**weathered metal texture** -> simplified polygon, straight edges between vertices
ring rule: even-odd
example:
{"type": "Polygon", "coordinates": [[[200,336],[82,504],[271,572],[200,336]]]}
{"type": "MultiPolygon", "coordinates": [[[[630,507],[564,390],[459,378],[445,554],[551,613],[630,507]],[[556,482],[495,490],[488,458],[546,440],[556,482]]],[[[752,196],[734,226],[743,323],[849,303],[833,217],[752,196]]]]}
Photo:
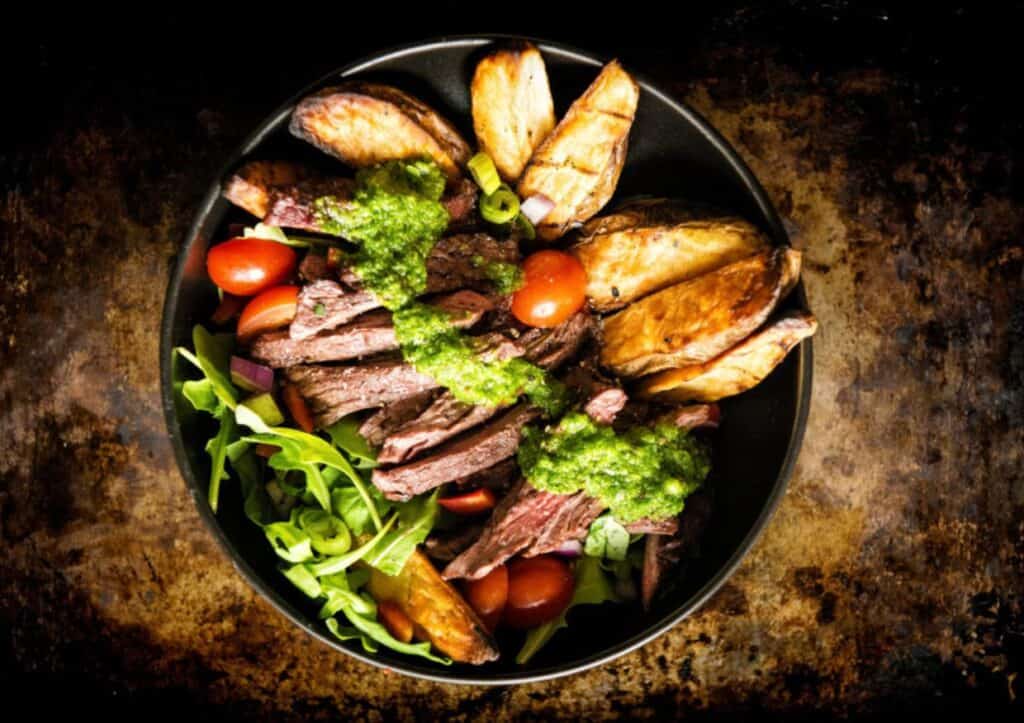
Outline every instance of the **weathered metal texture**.
{"type": "Polygon", "coordinates": [[[84,115],[39,146],[6,156],[10,185],[0,207],[0,440],[0,629],[6,673],[27,687],[60,676],[95,698],[203,704],[221,715],[264,713],[282,720],[344,716],[475,718],[661,716],[689,711],[843,712],[971,701],[1007,704],[1022,696],[1024,543],[1024,218],[1012,149],[972,133],[969,113],[926,97],[902,77],[866,69],[830,76],[799,73],[769,50],[711,51],[686,69],[648,63],[647,69],[705,115],[733,143],[766,186],[805,254],[804,283],[822,328],[815,342],[815,390],[806,441],[788,494],[766,533],[734,577],[707,607],[649,646],[599,669],[557,682],[490,690],[438,685],[382,673],[314,643],[248,588],[201,524],[175,466],[159,409],[157,334],[165,279],[195,202],[225,153],[258,118],[254,109],[222,107],[161,122],[155,114],[131,120],[84,115]]]}

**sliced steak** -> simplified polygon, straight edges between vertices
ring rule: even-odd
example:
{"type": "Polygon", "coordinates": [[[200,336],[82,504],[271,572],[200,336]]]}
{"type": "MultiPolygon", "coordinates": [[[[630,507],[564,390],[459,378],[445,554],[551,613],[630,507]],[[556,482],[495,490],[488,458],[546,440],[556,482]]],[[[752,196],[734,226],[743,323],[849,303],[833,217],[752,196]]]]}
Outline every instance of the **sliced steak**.
{"type": "Polygon", "coordinates": [[[674,517],[658,520],[654,520],[647,518],[643,518],[623,525],[630,534],[643,534],[659,536],[666,536],[675,534],[678,530],[678,519],[674,517]]]}
{"type": "Polygon", "coordinates": [[[645,541],[644,557],[641,575],[641,598],[645,610],[649,608],[665,570],[677,564],[683,552],[696,546],[710,522],[712,509],[710,494],[698,492],[688,498],[686,506],[679,519],[678,530],[670,536],[649,534],[645,541]]]}
{"type": "Polygon", "coordinates": [[[314,203],[317,198],[328,196],[341,200],[351,199],[354,189],[354,182],[350,179],[335,178],[331,179],[313,178],[294,184],[272,188],[268,195],[269,201],[266,214],[263,219],[264,224],[323,233],[314,210],[314,203]]]}
{"type": "Polygon", "coordinates": [[[370,293],[361,289],[346,288],[337,282],[324,279],[303,287],[299,294],[296,315],[289,328],[289,334],[292,339],[305,339],[327,329],[333,329],[350,321],[362,314],[380,307],[379,301],[370,293]]]}
{"type": "Polygon", "coordinates": [[[273,189],[297,183],[316,175],[314,171],[305,165],[288,161],[250,161],[238,169],[232,177],[225,182],[222,193],[228,201],[242,208],[258,218],[262,218],[267,214],[273,189]]]}
{"type": "Polygon", "coordinates": [[[455,230],[470,227],[476,223],[476,215],[474,211],[476,207],[479,192],[477,184],[469,178],[461,178],[448,189],[441,201],[450,216],[449,229],[455,230]]]}
{"type": "MultiPolygon", "coordinates": [[[[568,541],[582,539],[586,535],[590,525],[606,507],[603,503],[581,492],[569,495],[561,495],[537,490],[524,479],[509,493],[495,509],[478,541],[462,553],[445,568],[443,576],[448,579],[465,577],[475,579],[485,575],[497,565],[517,554],[532,556],[556,550],[568,541]]],[[[645,532],[661,536],[672,534],[676,521],[672,519],[661,521],[639,520],[626,527],[633,532],[645,532]]],[[[698,421],[698,415],[680,415],[676,416],[683,427],[698,421]]]]}
{"type": "Polygon", "coordinates": [[[385,440],[378,456],[378,462],[382,464],[396,464],[412,458],[419,453],[444,441],[491,418],[499,410],[494,407],[474,406],[458,401],[447,391],[441,395],[420,415],[385,440]]]}
{"type": "MultiPolygon", "coordinates": [[[[337,328],[322,331],[315,335],[298,339],[292,338],[290,331],[278,331],[265,334],[257,339],[250,352],[254,359],[274,367],[286,367],[306,363],[347,360],[370,356],[399,348],[392,323],[391,313],[381,308],[359,316],[352,322],[337,328]]],[[[466,290],[435,298],[432,305],[450,312],[453,317],[452,324],[458,328],[466,328],[478,322],[493,305],[487,298],[475,292],[466,290]]]]}
{"type": "Polygon", "coordinates": [[[424,546],[426,554],[433,559],[442,562],[449,562],[470,546],[479,536],[483,528],[483,523],[472,523],[457,530],[432,533],[425,541],[424,546]]]}
{"type": "Polygon", "coordinates": [[[436,391],[430,390],[384,406],[364,420],[358,431],[369,444],[374,447],[379,447],[389,435],[406,422],[414,418],[430,405],[436,395],[436,391]]]}
{"type": "MultiPolygon", "coordinates": [[[[396,464],[412,459],[417,455],[450,439],[458,434],[491,418],[506,407],[473,406],[459,401],[449,392],[444,392],[417,418],[397,429],[384,443],[378,458],[381,463],[396,464]]],[[[525,345],[525,357],[536,363],[541,355],[546,368],[559,364],[574,355],[589,335],[589,324],[585,322],[586,315],[577,315],[558,327],[548,330],[540,330],[525,344],[526,334],[518,342],[525,345]]],[[[625,394],[609,384],[608,388],[601,387],[601,394],[594,396],[588,404],[605,417],[614,416],[616,404],[625,404],[625,394]]],[[[585,392],[595,392],[596,386],[592,384],[585,392]]]]}
{"type": "Polygon", "coordinates": [[[384,470],[378,468],[373,471],[373,482],[390,500],[405,500],[445,483],[491,466],[514,455],[520,443],[522,427],[539,416],[539,411],[523,403],[507,411],[501,416],[467,436],[449,442],[429,456],[405,465],[384,470]]]}
{"type": "Polygon", "coordinates": [[[325,279],[329,279],[335,275],[328,266],[326,256],[309,251],[305,256],[298,266],[298,271],[301,278],[309,283],[325,279]]]}
{"type": "Polygon", "coordinates": [[[607,425],[612,423],[618,414],[626,405],[628,398],[625,392],[613,382],[602,375],[594,368],[584,362],[569,371],[565,378],[565,383],[577,392],[579,398],[586,400],[582,410],[597,423],[607,425]]]}
{"type": "Polygon", "coordinates": [[[436,243],[426,261],[428,276],[427,287],[430,292],[447,291],[461,288],[492,289],[493,285],[487,275],[485,267],[487,262],[517,263],[519,259],[517,244],[507,241],[499,241],[484,233],[469,233],[446,236],[436,243]]]}
{"type": "Polygon", "coordinates": [[[717,428],[720,422],[721,415],[719,406],[714,403],[709,404],[692,404],[681,406],[662,416],[658,421],[665,421],[674,424],[679,427],[688,429],[707,428],[717,428]]]}
{"type": "Polygon", "coordinates": [[[355,366],[296,366],[285,370],[285,377],[297,387],[299,392],[309,405],[319,427],[325,427],[354,412],[395,402],[436,388],[437,384],[432,378],[416,371],[412,366],[397,360],[390,360],[355,366]]]}
{"type": "Polygon", "coordinates": [[[451,484],[456,485],[461,488],[475,488],[484,487],[502,493],[508,490],[519,475],[518,463],[515,458],[508,458],[492,466],[457,479],[453,480],[451,484]]]}

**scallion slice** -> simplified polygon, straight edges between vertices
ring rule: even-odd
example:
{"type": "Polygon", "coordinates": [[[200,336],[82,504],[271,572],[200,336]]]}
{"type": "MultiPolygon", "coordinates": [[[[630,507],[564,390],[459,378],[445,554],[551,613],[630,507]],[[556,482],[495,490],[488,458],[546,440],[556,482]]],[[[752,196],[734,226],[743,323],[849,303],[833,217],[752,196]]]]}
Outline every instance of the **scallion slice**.
{"type": "Polygon", "coordinates": [[[492,194],[498,189],[501,184],[501,180],[493,161],[486,153],[481,152],[473,156],[469,161],[467,165],[470,172],[474,180],[486,196],[492,194]]]}
{"type": "Polygon", "coordinates": [[[506,186],[502,186],[492,193],[482,197],[480,201],[480,213],[486,221],[496,224],[504,224],[514,219],[519,214],[519,199],[513,191],[506,186]]]}
{"type": "Polygon", "coordinates": [[[280,557],[289,562],[296,563],[302,563],[312,558],[311,540],[308,534],[289,522],[275,522],[264,527],[264,531],[274,550],[280,557]]]}

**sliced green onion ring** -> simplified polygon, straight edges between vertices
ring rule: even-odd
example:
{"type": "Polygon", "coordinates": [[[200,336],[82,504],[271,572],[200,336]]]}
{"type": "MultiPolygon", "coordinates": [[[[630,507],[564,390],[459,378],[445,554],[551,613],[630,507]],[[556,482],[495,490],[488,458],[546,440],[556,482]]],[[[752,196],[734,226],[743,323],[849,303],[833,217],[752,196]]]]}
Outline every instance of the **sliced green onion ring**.
{"type": "Polygon", "coordinates": [[[339,518],[323,510],[314,508],[304,510],[298,514],[298,526],[309,535],[313,549],[324,555],[341,555],[351,550],[352,538],[350,532],[344,522],[339,518]]]}
{"type": "Polygon", "coordinates": [[[302,592],[311,598],[318,598],[324,593],[321,584],[305,565],[297,564],[283,569],[283,574],[302,592]]]}
{"type": "Polygon", "coordinates": [[[496,191],[481,198],[480,203],[480,213],[486,221],[496,224],[502,224],[513,220],[519,214],[519,199],[513,191],[506,186],[501,186],[496,191]]]}
{"type": "Polygon", "coordinates": [[[264,527],[264,531],[274,550],[284,560],[294,563],[302,563],[312,558],[311,540],[309,535],[290,522],[275,522],[264,527]]]}
{"type": "Polygon", "coordinates": [[[520,212],[513,221],[513,226],[516,231],[518,231],[522,238],[528,241],[533,241],[536,237],[536,233],[534,225],[520,212]]]}
{"type": "Polygon", "coordinates": [[[366,555],[385,535],[394,524],[397,519],[397,513],[395,513],[374,537],[358,548],[340,556],[331,557],[310,567],[310,571],[318,577],[335,574],[343,571],[366,555]]]}
{"type": "Polygon", "coordinates": [[[498,189],[501,184],[501,180],[493,161],[486,153],[480,152],[473,156],[469,161],[467,166],[474,180],[486,196],[492,194],[498,189]]]}

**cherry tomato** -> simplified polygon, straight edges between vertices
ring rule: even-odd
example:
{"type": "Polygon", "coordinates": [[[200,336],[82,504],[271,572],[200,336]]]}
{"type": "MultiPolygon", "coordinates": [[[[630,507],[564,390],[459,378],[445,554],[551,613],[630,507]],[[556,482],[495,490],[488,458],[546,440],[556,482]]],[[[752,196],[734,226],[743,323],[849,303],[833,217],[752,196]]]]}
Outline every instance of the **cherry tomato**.
{"type": "Polygon", "coordinates": [[[522,629],[532,628],[555,619],[567,608],[574,592],[574,576],[567,563],[553,556],[540,556],[517,559],[509,564],[509,581],[508,598],[503,619],[511,627],[522,629]]]}
{"type": "Polygon", "coordinates": [[[279,286],[264,291],[249,302],[240,316],[237,328],[237,335],[240,340],[247,340],[261,333],[279,328],[291,322],[296,315],[299,286],[279,286]]]}
{"type": "Polygon", "coordinates": [[[308,406],[296,387],[290,384],[284,386],[282,390],[282,398],[292,418],[300,428],[307,433],[311,433],[315,426],[313,416],[308,407],[308,406]]]}
{"type": "Polygon", "coordinates": [[[207,270],[214,283],[223,290],[239,296],[251,296],[288,280],[296,269],[296,253],[292,248],[276,242],[257,238],[235,238],[210,248],[207,257],[207,270]]]}
{"type": "Polygon", "coordinates": [[[465,581],[463,588],[466,600],[478,615],[489,631],[493,632],[501,619],[502,614],[506,606],[509,588],[509,576],[507,566],[499,565],[486,575],[479,579],[465,581]]]}
{"type": "Polygon", "coordinates": [[[528,325],[547,328],[557,326],[569,318],[583,306],[585,299],[586,274],[582,266],[576,258],[566,253],[553,250],[544,250],[528,256],[523,265],[523,285],[512,297],[511,311],[516,318],[528,325]]]}
{"type": "Polygon", "coordinates": [[[377,605],[379,618],[381,622],[394,638],[404,643],[411,642],[413,635],[413,622],[397,604],[389,601],[379,601],[377,605]]]}
{"type": "Polygon", "coordinates": [[[488,488],[479,488],[472,491],[444,498],[438,499],[438,504],[444,508],[456,514],[463,515],[469,515],[478,514],[492,509],[496,503],[495,494],[488,488]]]}

